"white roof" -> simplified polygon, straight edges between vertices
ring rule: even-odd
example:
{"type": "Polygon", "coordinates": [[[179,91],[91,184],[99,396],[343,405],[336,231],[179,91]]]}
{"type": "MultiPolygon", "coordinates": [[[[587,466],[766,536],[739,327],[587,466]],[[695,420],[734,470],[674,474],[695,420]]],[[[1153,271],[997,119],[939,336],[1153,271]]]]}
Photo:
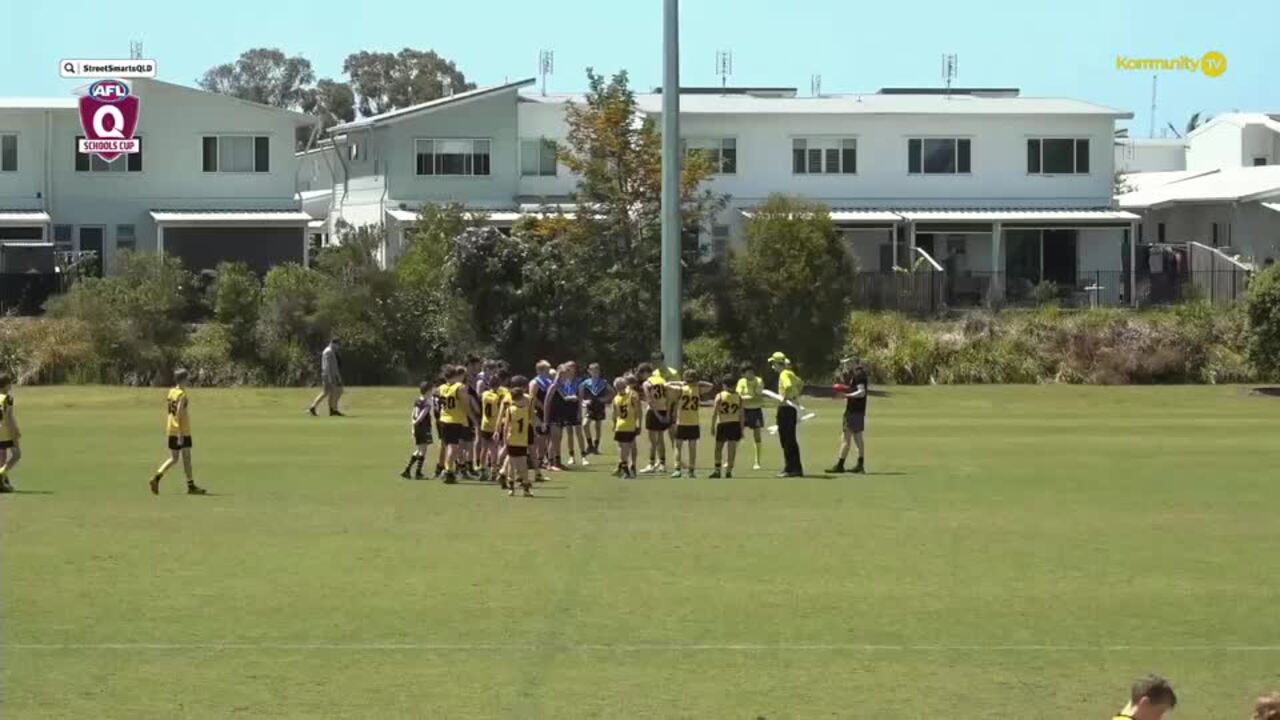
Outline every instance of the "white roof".
{"type": "Polygon", "coordinates": [[[416,211],[397,209],[390,209],[386,211],[393,219],[399,222],[415,222],[418,217],[418,212],[416,211]]]}
{"type": "Polygon", "coordinates": [[[1122,208],[1143,209],[1178,203],[1214,203],[1248,201],[1280,196],[1280,166],[1227,168],[1201,173],[1179,180],[1121,195],[1117,200],[1122,208]]]}
{"type": "Polygon", "coordinates": [[[1163,171],[1128,173],[1122,175],[1122,181],[1131,188],[1130,192],[1142,191],[1214,172],[1210,170],[1200,170],[1194,171],[1180,170],[1178,171],[1163,171]]]}
{"type": "MultiPolygon", "coordinates": [[[[681,95],[681,114],[897,114],[1042,115],[1090,115],[1125,119],[1133,117],[1132,113],[1083,101],[1066,98],[990,97],[966,95],[945,95],[874,94],[810,97],[760,97],[738,94],[721,95],[703,94],[681,95]]],[[[636,96],[640,110],[649,113],[661,113],[661,95],[646,94],[636,96]]]]}
{"type": "Polygon", "coordinates": [[[1265,208],[1276,212],[1280,212],[1280,203],[1269,203],[1265,202],[1260,204],[1265,208]]]}
{"type": "Polygon", "coordinates": [[[1137,215],[1127,212],[1102,208],[975,208],[971,209],[925,209],[903,210],[898,213],[905,219],[911,221],[984,222],[1042,222],[1055,223],[1128,222],[1140,219],[1137,215]]]}
{"type": "MultiPolygon", "coordinates": [[[[887,210],[875,209],[847,208],[831,208],[829,212],[830,217],[834,222],[855,223],[897,223],[903,219],[898,213],[887,210]]],[[[748,208],[740,211],[743,216],[750,218],[756,214],[756,209],[748,208]]]]}
{"type": "Polygon", "coordinates": [[[1274,131],[1280,133],[1280,120],[1275,116],[1264,113],[1252,112],[1245,113],[1239,112],[1218,114],[1186,135],[1188,139],[1196,136],[1215,126],[1222,124],[1230,124],[1240,127],[1252,125],[1260,125],[1265,126],[1274,131]]]}
{"type": "Polygon", "coordinates": [[[501,85],[474,89],[434,100],[341,124],[330,127],[327,131],[330,135],[352,129],[379,125],[404,119],[410,116],[425,112],[435,111],[441,108],[501,92],[515,90],[533,84],[535,79],[530,78],[501,85]]]}
{"type": "Polygon", "coordinates": [[[51,222],[51,216],[46,212],[39,210],[0,210],[0,225],[11,225],[46,224],[51,222]]]}
{"type": "Polygon", "coordinates": [[[57,97],[52,98],[44,97],[0,97],[0,109],[75,109],[78,105],[78,100],[74,97],[69,96],[65,98],[57,97]]]}
{"type": "Polygon", "coordinates": [[[181,224],[257,224],[262,223],[307,225],[313,218],[302,211],[289,210],[176,210],[174,211],[153,211],[149,214],[158,223],[181,224]]]}

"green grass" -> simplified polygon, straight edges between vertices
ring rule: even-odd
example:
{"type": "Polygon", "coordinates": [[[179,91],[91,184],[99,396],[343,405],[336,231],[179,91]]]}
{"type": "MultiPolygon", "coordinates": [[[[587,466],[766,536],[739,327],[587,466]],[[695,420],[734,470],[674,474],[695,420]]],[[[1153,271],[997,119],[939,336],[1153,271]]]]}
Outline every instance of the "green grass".
{"type": "MultiPolygon", "coordinates": [[[[1240,388],[902,387],[871,403],[869,475],[782,480],[749,471],[732,480],[612,479],[597,471],[558,474],[537,500],[510,499],[492,487],[402,481],[396,476],[407,454],[408,390],[352,389],[349,419],[306,418],[307,390],[193,390],[197,478],[216,495],[188,498],[175,471],[157,499],[145,490],[150,472],[163,457],[163,391],[67,387],[18,390],[26,456],[14,480],[25,494],[0,497],[0,714],[8,718],[765,718],[1109,718],[1133,677],[1152,670],[1171,676],[1182,698],[1181,718],[1241,718],[1257,692],[1280,686],[1280,525],[1280,400],[1249,397],[1240,388]]],[[[807,468],[816,472],[832,460],[839,408],[814,400],[820,419],[802,426],[807,468]]],[[[781,453],[768,436],[766,463],[775,468],[781,453]]]]}

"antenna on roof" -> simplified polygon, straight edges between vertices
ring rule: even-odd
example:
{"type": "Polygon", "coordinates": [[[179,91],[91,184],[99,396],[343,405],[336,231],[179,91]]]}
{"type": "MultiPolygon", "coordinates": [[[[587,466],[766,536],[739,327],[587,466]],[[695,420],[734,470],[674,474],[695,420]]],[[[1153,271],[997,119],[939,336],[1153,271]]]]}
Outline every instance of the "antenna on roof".
{"type": "Polygon", "coordinates": [[[1157,86],[1158,76],[1153,74],[1152,82],[1150,116],[1149,133],[1149,137],[1154,138],[1156,122],[1157,96],[1157,86]]]}
{"type": "Polygon", "coordinates": [[[726,88],[728,79],[733,73],[733,58],[731,50],[720,50],[716,52],[716,73],[721,79],[722,89],[726,88]]]}
{"type": "Polygon", "coordinates": [[[942,77],[946,90],[947,97],[950,97],[952,84],[958,72],[958,56],[952,52],[952,54],[942,54],[942,77]]]}
{"type": "Polygon", "coordinates": [[[554,74],[554,51],[549,49],[544,49],[539,52],[538,71],[541,81],[541,95],[546,96],[546,85],[548,76],[554,74]]]}
{"type": "Polygon", "coordinates": [[[452,79],[448,77],[444,77],[442,80],[442,87],[443,95],[447,97],[454,95],[452,79]]]}
{"type": "Polygon", "coordinates": [[[814,97],[820,97],[822,94],[822,74],[813,74],[811,77],[811,95],[814,97]]]}
{"type": "Polygon", "coordinates": [[[143,59],[143,44],[141,40],[130,40],[130,59],[135,60],[143,59]]]}

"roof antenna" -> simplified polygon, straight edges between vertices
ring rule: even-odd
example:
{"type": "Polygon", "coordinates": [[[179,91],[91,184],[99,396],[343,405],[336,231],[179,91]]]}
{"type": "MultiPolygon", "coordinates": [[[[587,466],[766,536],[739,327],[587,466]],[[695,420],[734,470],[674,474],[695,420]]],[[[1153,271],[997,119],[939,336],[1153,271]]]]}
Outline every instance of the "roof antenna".
{"type": "Polygon", "coordinates": [[[822,97],[822,74],[813,74],[811,77],[811,95],[814,97],[822,97]]]}
{"type": "Polygon", "coordinates": [[[958,56],[954,53],[942,55],[942,77],[946,90],[946,95],[949,99],[951,95],[952,84],[958,72],[958,56]]]}
{"type": "Polygon", "coordinates": [[[549,49],[544,49],[539,52],[538,71],[541,81],[541,95],[546,97],[547,91],[547,76],[554,74],[554,51],[549,49]]]}
{"type": "Polygon", "coordinates": [[[1150,114],[1149,133],[1149,137],[1154,138],[1156,122],[1157,100],[1157,88],[1158,76],[1153,74],[1152,81],[1150,114]]]}
{"type": "Polygon", "coordinates": [[[130,60],[138,60],[143,59],[143,44],[141,40],[130,40],[130,60]]]}
{"type": "Polygon", "coordinates": [[[733,73],[733,58],[731,50],[720,50],[716,52],[716,73],[721,79],[722,89],[727,89],[727,80],[733,73]]]}

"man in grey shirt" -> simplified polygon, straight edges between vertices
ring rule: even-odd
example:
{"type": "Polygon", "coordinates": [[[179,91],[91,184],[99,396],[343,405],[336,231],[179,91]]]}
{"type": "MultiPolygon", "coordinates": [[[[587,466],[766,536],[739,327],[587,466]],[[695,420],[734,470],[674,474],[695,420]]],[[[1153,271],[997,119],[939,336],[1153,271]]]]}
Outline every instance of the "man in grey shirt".
{"type": "Polygon", "coordinates": [[[308,408],[308,412],[313,416],[317,414],[316,409],[322,400],[328,398],[329,416],[343,416],[338,407],[339,400],[344,391],[340,370],[340,363],[338,354],[339,340],[334,337],[322,352],[321,361],[321,379],[323,386],[322,392],[316,397],[308,408]]]}

